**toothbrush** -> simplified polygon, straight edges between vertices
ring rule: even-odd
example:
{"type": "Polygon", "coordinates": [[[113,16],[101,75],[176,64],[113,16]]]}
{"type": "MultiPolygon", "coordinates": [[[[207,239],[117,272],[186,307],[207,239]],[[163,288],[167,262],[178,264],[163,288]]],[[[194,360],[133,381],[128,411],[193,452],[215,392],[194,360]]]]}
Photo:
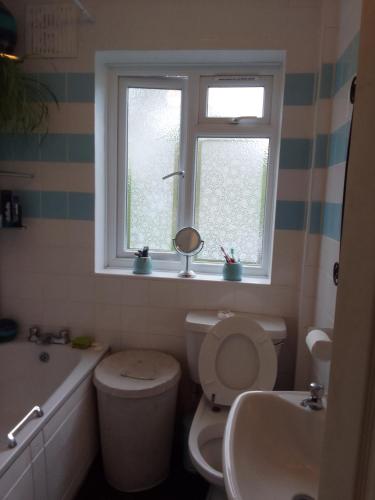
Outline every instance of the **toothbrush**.
{"type": "Polygon", "coordinates": [[[236,263],[236,260],[234,254],[234,250],[232,247],[230,250],[231,257],[231,261],[232,263],[236,263]]]}
{"type": "Polygon", "coordinates": [[[220,248],[222,252],[227,263],[231,263],[231,259],[224,249],[223,246],[220,246],[220,248]]]}

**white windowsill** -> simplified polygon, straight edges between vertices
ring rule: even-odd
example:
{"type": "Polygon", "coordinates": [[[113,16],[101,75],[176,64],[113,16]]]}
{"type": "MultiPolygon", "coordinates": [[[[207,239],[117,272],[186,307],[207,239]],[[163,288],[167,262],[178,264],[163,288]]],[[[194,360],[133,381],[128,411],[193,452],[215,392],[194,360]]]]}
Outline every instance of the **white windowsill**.
{"type": "Polygon", "coordinates": [[[193,278],[187,278],[179,277],[175,271],[153,271],[152,274],[145,275],[133,273],[132,269],[118,268],[110,268],[96,269],[94,274],[120,276],[136,279],[164,280],[164,279],[194,282],[217,282],[241,285],[251,284],[254,285],[271,285],[271,279],[264,277],[243,277],[241,281],[234,281],[224,280],[221,274],[198,274],[193,278]]]}

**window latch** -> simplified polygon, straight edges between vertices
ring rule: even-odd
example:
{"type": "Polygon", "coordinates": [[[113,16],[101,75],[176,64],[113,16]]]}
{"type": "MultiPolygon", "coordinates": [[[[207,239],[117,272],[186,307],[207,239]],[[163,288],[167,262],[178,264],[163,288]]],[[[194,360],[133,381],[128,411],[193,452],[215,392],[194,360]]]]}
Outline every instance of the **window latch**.
{"type": "Polygon", "coordinates": [[[184,170],[179,170],[181,171],[176,171],[166,175],[162,177],[162,180],[165,180],[173,176],[175,176],[177,175],[182,177],[183,178],[185,177],[185,173],[184,170]]]}
{"type": "Polygon", "coordinates": [[[242,121],[250,121],[258,119],[260,117],[254,116],[238,116],[240,117],[235,117],[230,120],[229,123],[234,124],[238,124],[242,121]]]}

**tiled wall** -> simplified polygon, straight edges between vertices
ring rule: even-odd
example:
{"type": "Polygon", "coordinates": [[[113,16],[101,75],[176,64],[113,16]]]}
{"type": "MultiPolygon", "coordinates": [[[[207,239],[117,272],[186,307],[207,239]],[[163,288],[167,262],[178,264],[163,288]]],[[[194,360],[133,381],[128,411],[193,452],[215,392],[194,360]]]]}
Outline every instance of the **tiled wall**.
{"type": "MultiPolygon", "coordinates": [[[[162,0],[155,4],[148,0],[133,1],[113,0],[110,8],[99,0],[92,0],[89,5],[97,21],[94,25],[83,23],[79,26],[80,49],[78,58],[47,61],[35,59],[27,63],[29,71],[48,82],[59,97],[59,111],[51,104],[50,133],[39,146],[37,136],[22,138],[2,137],[0,144],[1,168],[34,173],[33,180],[1,178],[1,188],[19,190],[28,228],[23,231],[2,230],[0,238],[0,260],[1,314],[17,318],[24,329],[35,322],[49,329],[69,325],[75,334],[90,333],[112,344],[115,349],[133,346],[159,348],[173,353],[181,360],[185,359],[183,324],[185,313],[192,308],[224,308],[284,316],[288,325],[288,339],[280,364],[280,386],[289,387],[293,385],[301,271],[313,147],[313,129],[319,53],[320,3],[307,0],[275,0],[229,3],[223,0],[201,2],[162,0]],[[93,78],[95,49],[211,49],[223,47],[230,49],[282,49],[287,51],[286,76],[272,280],[271,286],[225,283],[208,283],[97,276],[93,273],[94,245],[93,211],[94,199],[94,125],[93,78]]],[[[21,51],[25,0],[15,0],[11,5],[20,27],[21,51]]],[[[318,234],[322,227],[315,221],[312,225],[318,234]]]]}
{"type": "Polygon", "coordinates": [[[316,107],[315,136],[313,155],[313,165],[310,194],[311,201],[308,212],[308,224],[309,232],[306,236],[306,247],[301,285],[298,357],[296,387],[303,387],[309,377],[311,362],[304,340],[308,327],[313,325],[323,328],[332,329],[334,325],[336,294],[337,290],[332,278],[333,265],[339,258],[344,180],[352,107],[349,101],[349,92],[352,79],[356,71],[359,39],[361,0],[343,1],[324,1],[323,6],[321,53],[321,69],[319,77],[319,96],[316,107]]]}

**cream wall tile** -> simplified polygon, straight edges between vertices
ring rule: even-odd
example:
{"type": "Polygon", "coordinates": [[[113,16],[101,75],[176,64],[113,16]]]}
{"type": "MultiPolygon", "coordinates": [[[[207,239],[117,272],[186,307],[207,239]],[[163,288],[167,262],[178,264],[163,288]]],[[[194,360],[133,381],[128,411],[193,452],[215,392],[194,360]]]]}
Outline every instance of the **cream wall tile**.
{"type": "Polygon", "coordinates": [[[317,293],[318,270],[317,266],[304,266],[303,277],[303,293],[304,297],[309,298],[315,298],[317,293]]]}
{"type": "Polygon", "coordinates": [[[309,178],[311,174],[311,170],[280,170],[278,178],[278,184],[277,199],[282,200],[295,201],[299,201],[307,199],[309,183],[309,178]]]}
{"type": "Polygon", "coordinates": [[[279,256],[290,256],[294,258],[298,263],[302,256],[303,247],[304,243],[304,233],[301,231],[290,231],[276,230],[274,236],[274,255],[279,256]]]}
{"type": "Polygon", "coordinates": [[[327,177],[325,195],[325,201],[333,203],[342,203],[343,199],[344,186],[345,176],[345,164],[340,164],[329,168],[327,173],[327,177]]]}
{"type": "Polygon", "coordinates": [[[65,275],[56,275],[52,276],[48,274],[48,275],[41,275],[42,283],[42,296],[44,300],[65,300],[69,297],[68,292],[68,277],[65,275]]]}
{"type": "Polygon", "coordinates": [[[319,266],[327,272],[325,273],[332,274],[332,268],[335,262],[339,260],[340,243],[337,241],[327,237],[323,236],[321,240],[321,248],[319,266]]]}
{"type": "Polygon", "coordinates": [[[89,331],[86,334],[93,330],[95,325],[95,306],[93,303],[85,302],[80,302],[69,301],[67,304],[67,316],[69,319],[69,323],[73,329],[73,334],[76,329],[86,329],[89,331]]]}
{"type": "Polygon", "coordinates": [[[315,317],[316,297],[302,297],[300,304],[299,321],[300,325],[304,332],[307,332],[307,327],[313,326],[315,317]]]}
{"type": "Polygon", "coordinates": [[[279,315],[283,317],[295,317],[297,313],[297,304],[298,296],[297,291],[295,288],[284,286],[274,286],[266,285],[247,288],[242,288],[235,291],[235,307],[237,311],[251,312],[260,314],[279,315]]]}
{"type": "Polygon", "coordinates": [[[336,293],[331,283],[332,279],[331,276],[322,269],[319,269],[317,292],[317,297],[315,315],[315,324],[322,328],[333,328],[335,304],[336,300],[336,293]]]}
{"type": "Polygon", "coordinates": [[[5,296],[1,296],[0,300],[2,316],[14,318],[18,322],[26,327],[31,326],[34,324],[41,324],[43,317],[43,300],[35,298],[29,299],[23,299],[5,296]]]}
{"type": "Polygon", "coordinates": [[[337,27],[338,23],[340,0],[323,0],[322,5],[323,20],[326,27],[328,26],[337,27]]]}
{"type": "Polygon", "coordinates": [[[340,28],[338,36],[338,53],[340,56],[358,32],[360,28],[361,20],[361,10],[362,2],[357,0],[342,0],[341,4],[339,21],[340,25],[340,28]]]}
{"type": "Polygon", "coordinates": [[[95,189],[95,175],[94,164],[86,163],[70,163],[65,166],[65,171],[67,190],[73,192],[81,192],[94,193],[95,189]]]}
{"type": "Polygon", "coordinates": [[[323,37],[323,41],[322,62],[325,63],[335,63],[337,59],[337,53],[338,49],[337,44],[338,33],[337,20],[337,14],[336,16],[336,21],[333,21],[332,26],[327,26],[326,19],[324,19],[325,25],[323,37]],[[336,26],[333,25],[336,24],[336,26]]]}
{"type": "Polygon", "coordinates": [[[95,276],[95,302],[100,303],[118,304],[122,304],[122,298],[123,280],[121,277],[117,277],[95,276]]]}
{"type": "Polygon", "coordinates": [[[351,83],[349,80],[336,94],[333,100],[332,115],[332,124],[331,128],[333,132],[334,131],[346,123],[351,119],[352,111],[352,106],[349,99],[349,95],[351,83]]]}
{"type": "Polygon", "coordinates": [[[74,104],[67,104],[69,111],[67,115],[67,122],[68,128],[71,133],[80,133],[87,134],[94,133],[94,103],[76,103],[74,104]]]}
{"type": "Polygon", "coordinates": [[[177,336],[184,336],[184,331],[183,327],[186,314],[186,311],[178,309],[172,308],[142,307],[137,307],[125,306],[122,310],[122,329],[129,333],[138,333],[157,334],[177,336]]]}
{"type": "MultiPolygon", "coordinates": [[[[188,282],[178,281],[177,293],[178,307],[186,309],[233,309],[235,305],[235,297],[234,293],[236,288],[235,284],[227,282],[218,282],[210,283],[194,282],[186,281],[188,282]]],[[[237,284],[237,287],[242,285],[237,284]]]]}
{"type": "Polygon", "coordinates": [[[178,286],[176,281],[172,280],[154,280],[148,282],[148,288],[149,302],[150,306],[159,307],[173,307],[177,305],[177,290],[178,286]]]}
{"type": "Polygon", "coordinates": [[[313,175],[311,189],[311,200],[316,201],[325,201],[326,183],[328,172],[328,168],[317,168],[313,170],[313,175]]]}
{"type": "Polygon", "coordinates": [[[68,266],[67,266],[69,274],[90,275],[94,276],[94,252],[93,248],[88,249],[84,248],[80,248],[74,249],[68,248],[70,249],[66,249],[65,254],[68,260],[68,266]]]}
{"type": "Polygon", "coordinates": [[[148,284],[147,279],[128,278],[122,280],[122,304],[129,306],[145,306],[149,304],[148,295],[148,284]]]}
{"type": "Polygon", "coordinates": [[[64,247],[40,247],[40,267],[39,271],[44,274],[65,274],[69,269],[71,263],[69,254],[64,247]]]}
{"type": "Polygon", "coordinates": [[[83,276],[75,275],[73,276],[68,276],[67,280],[68,286],[68,294],[69,298],[73,301],[86,302],[94,302],[95,296],[95,278],[91,276],[83,276]]]}
{"type": "Polygon", "coordinates": [[[40,219],[38,227],[39,238],[38,245],[45,247],[49,246],[58,247],[65,247],[67,243],[67,238],[69,222],[65,220],[51,219],[40,219]]]}
{"type": "Polygon", "coordinates": [[[0,177],[0,189],[21,190],[27,189],[40,190],[41,188],[41,181],[39,173],[39,162],[35,162],[27,161],[23,162],[19,161],[7,161],[2,163],[2,170],[9,170],[17,172],[22,172],[27,173],[33,175],[32,179],[27,178],[7,177],[0,177]]]}
{"type": "Polygon", "coordinates": [[[26,273],[28,272],[19,273],[15,272],[5,272],[2,276],[2,289],[1,291],[2,295],[22,299],[38,299],[42,298],[42,276],[37,273],[26,273]]]}
{"type": "Polygon", "coordinates": [[[283,115],[282,126],[282,137],[287,138],[292,138],[296,137],[309,138],[313,135],[313,130],[314,106],[284,106],[282,111],[283,115]]]}
{"type": "Polygon", "coordinates": [[[317,110],[316,117],[316,132],[320,134],[329,134],[331,131],[331,119],[333,103],[332,99],[319,99],[316,103],[317,110]]]}
{"type": "Polygon", "coordinates": [[[289,286],[297,288],[299,285],[301,274],[301,262],[299,258],[297,261],[293,255],[281,255],[275,254],[273,259],[272,274],[272,285],[282,285],[289,286]]]}
{"type": "Polygon", "coordinates": [[[39,174],[40,178],[41,190],[48,191],[68,191],[68,185],[66,169],[66,163],[45,162],[41,162],[39,168],[39,174]]]}
{"type": "Polygon", "coordinates": [[[90,249],[94,247],[94,221],[81,221],[69,220],[69,222],[67,225],[67,238],[66,242],[68,247],[73,248],[77,248],[77,247],[90,249]]]}
{"type": "Polygon", "coordinates": [[[69,327],[68,306],[66,302],[59,300],[49,300],[43,299],[43,324],[45,328],[49,328],[53,329],[60,328],[69,327]]]}
{"type": "Polygon", "coordinates": [[[307,239],[305,265],[312,266],[317,266],[319,259],[320,255],[321,237],[319,234],[308,234],[307,239]]]}
{"type": "Polygon", "coordinates": [[[122,324],[122,311],[123,307],[119,305],[105,304],[101,303],[97,303],[95,306],[95,330],[121,330],[122,324]]]}

